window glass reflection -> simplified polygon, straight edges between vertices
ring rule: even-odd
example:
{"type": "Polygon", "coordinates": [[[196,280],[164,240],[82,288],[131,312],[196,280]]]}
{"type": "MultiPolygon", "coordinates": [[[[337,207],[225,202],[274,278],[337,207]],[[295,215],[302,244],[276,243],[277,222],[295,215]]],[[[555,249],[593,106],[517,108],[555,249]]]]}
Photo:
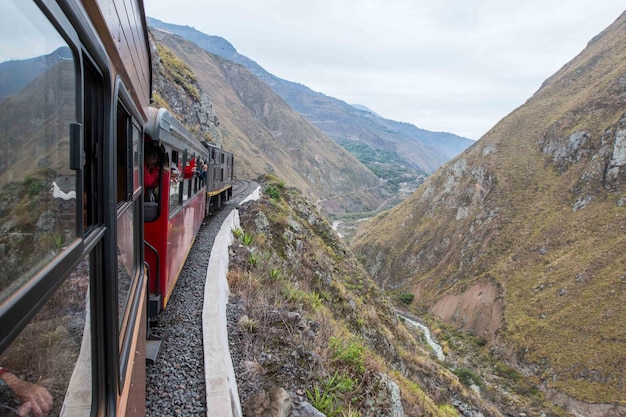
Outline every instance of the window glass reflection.
{"type": "Polygon", "coordinates": [[[133,125],[132,132],[132,141],[133,163],[133,191],[137,191],[141,185],[140,180],[140,162],[139,146],[141,137],[141,133],[137,126],[133,125]]]}
{"type": "Polygon", "coordinates": [[[0,302],[9,296],[76,237],[76,173],[69,169],[69,126],[75,119],[76,100],[75,89],[76,78],[72,53],[61,37],[33,2],[20,0],[3,0],[0,5],[0,38],[10,40],[0,47],[0,150],[0,213],[0,302]]]}
{"type": "Polygon", "coordinates": [[[134,244],[135,234],[133,224],[133,213],[132,209],[128,209],[119,216],[117,226],[118,236],[117,240],[118,260],[118,317],[121,328],[124,316],[127,307],[131,289],[132,278],[135,274],[135,255],[134,244]]]}
{"type": "Polygon", "coordinates": [[[169,168],[170,172],[170,212],[180,206],[180,201],[179,201],[181,189],[181,182],[183,178],[180,173],[181,171],[181,164],[178,159],[178,152],[172,151],[170,166],[169,168]]]}
{"type": "Polygon", "coordinates": [[[90,269],[88,260],[84,260],[11,345],[0,357],[0,366],[9,370],[0,376],[8,385],[0,385],[0,415],[12,415],[10,411],[27,409],[28,405],[24,398],[35,392],[50,394],[50,416],[66,415],[61,410],[84,410],[83,415],[89,415],[91,404],[91,381],[90,334],[88,316],[88,294],[90,269]]]}

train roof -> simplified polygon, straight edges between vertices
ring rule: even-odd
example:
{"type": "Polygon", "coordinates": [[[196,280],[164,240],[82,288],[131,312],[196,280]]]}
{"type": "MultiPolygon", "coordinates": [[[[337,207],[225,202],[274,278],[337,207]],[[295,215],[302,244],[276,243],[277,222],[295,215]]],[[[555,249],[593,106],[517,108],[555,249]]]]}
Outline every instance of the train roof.
{"type": "Polygon", "coordinates": [[[188,131],[181,122],[176,119],[167,109],[163,108],[157,109],[151,106],[148,111],[148,121],[145,127],[145,132],[153,141],[171,145],[171,146],[182,150],[186,150],[193,154],[195,153],[205,155],[208,153],[207,148],[188,131]]]}

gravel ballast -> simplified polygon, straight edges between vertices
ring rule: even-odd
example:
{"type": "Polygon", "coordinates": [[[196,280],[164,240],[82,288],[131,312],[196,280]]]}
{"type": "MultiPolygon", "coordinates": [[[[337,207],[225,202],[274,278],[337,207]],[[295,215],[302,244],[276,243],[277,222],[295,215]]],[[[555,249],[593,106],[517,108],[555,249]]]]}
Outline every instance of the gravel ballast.
{"type": "Polygon", "coordinates": [[[244,181],[234,186],[234,197],[217,212],[206,219],[201,227],[166,308],[159,316],[157,322],[152,328],[152,334],[161,338],[161,346],[155,363],[147,365],[146,400],[146,417],[181,416],[206,416],[206,395],[202,338],[202,314],[204,287],[208,263],[214,240],[223,222],[231,211],[256,188],[257,184],[244,181]]]}

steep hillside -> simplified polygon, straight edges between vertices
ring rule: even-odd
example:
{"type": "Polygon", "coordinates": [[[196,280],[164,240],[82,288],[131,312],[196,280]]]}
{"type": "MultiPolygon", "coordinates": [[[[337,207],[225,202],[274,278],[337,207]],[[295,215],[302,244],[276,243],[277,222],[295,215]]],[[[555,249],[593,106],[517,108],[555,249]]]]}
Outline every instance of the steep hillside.
{"type": "MultiPolygon", "coordinates": [[[[237,378],[238,390],[246,417],[257,417],[273,415],[314,416],[311,405],[329,416],[343,417],[372,416],[425,416],[454,417],[464,415],[499,417],[503,416],[493,404],[476,393],[466,372],[448,368],[451,364],[437,361],[417,329],[399,318],[386,297],[311,204],[295,189],[283,186],[276,178],[268,176],[264,181],[261,201],[247,203],[240,209],[241,229],[232,231],[236,241],[231,250],[228,280],[231,293],[229,304],[229,343],[237,378]],[[292,407],[292,413],[275,411],[292,407]]],[[[495,392],[488,397],[502,400],[501,393],[495,392]]],[[[529,406],[538,416],[544,410],[529,406]]]]}
{"type": "Polygon", "coordinates": [[[252,178],[265,173],[272,173],[283,178],[288,184],[301,188],[310,199],[320,202],[320,207],[330,213],[373,210],[381,206],[390,195],[378,178],[351,155],[295,112],[265,84],[243,67],[202,50],[196,45],[177,36],[154,30],[153,34],[160,46],[168,49],[188,66],[198,86],[198,96],[205,95],[219,121],[215,129],[225,148],[234,151],[236,160],[236,176],[243,179],[252,178]]]}
{"type": "MultiPolygon", "coordinates": [[[[238,53],[230,43],[220,37],[207,35],[190,27],[166,23],[152,18],[148,18],[149,25],[160,30],[179,35],[195,43],[205,50],[244,66],[263,81],[290,106],[301,114],[310,122],[340,144],[357,143],[375,150],[386,151],[395,165],[405,165],[412,176],[420,178],[424,173],[429,174],[469,146],[473,141],[448,133],[427,131],[406,123],[397,122],[383,118],[373,112],[363,109],[314,91],[303,85],[285,80],[270,74],[254,61],[238,53]]],[[[403,172],[399,172],[398,179],[403,178],[403,172]]]]}
{"type": "Polygon", "coordinates": [[[425,310],[485,338],[490,349],[520,367],[531,382],[545,389],[553,400],[578,415],[626,416],[626,302],[626,13],[588,44],[585,50],[544,83],[528,101],[497,124],[482,139],[430,177],[409,200],[364,224],[353,245],[376,280],[388,289],[415,294],[415,308],[425,310]]]}

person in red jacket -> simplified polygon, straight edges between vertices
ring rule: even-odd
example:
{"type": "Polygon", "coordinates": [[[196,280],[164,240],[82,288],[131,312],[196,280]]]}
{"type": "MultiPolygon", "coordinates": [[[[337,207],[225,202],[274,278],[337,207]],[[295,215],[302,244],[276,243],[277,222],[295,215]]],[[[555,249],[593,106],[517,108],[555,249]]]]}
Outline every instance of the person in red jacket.
{"type": "Polygon", "coordinates": [[[146,154],[144,166],[144,175],[145,197],[146,201],[155,201],[158,193],[159,179],[159,167],[158,154],[156,149],[152,149],[146,154]]]}
{"type": "Polygon", "coordinates": [[[159,168],[157,155],[154,152],[147,155],[146,158],[144,168],[144,183],[146,188],[154,187],[158,186],[159,168]]]}

